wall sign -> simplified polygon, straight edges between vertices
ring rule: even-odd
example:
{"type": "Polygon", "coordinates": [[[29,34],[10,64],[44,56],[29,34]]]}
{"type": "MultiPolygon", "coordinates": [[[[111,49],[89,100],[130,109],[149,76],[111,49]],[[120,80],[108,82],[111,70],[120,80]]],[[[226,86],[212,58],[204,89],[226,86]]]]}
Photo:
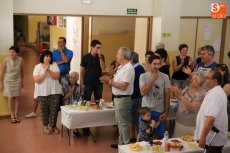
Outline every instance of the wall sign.
{"type": "Polygon", "coordinates": [[[127,8],[127,14],[137,14],[138,13],[138,9],[134,8],[127,8]]]}

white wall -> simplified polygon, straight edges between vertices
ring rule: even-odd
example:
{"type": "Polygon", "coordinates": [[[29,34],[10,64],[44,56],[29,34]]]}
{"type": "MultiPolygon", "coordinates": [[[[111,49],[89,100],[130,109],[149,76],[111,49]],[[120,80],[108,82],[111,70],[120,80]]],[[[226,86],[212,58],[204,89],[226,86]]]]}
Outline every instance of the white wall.
{"type": "Polygon", "coordinates": [[[138,53],[139,55],[139,62],[142,63],[145,61],[145,56],[147,40],[147,34],[148,30],[147,32],[148,19],[146,18],[136,18],[135,29],[135,36],[134,47],[134,51],[138,53]]]}
{"type": "Polygon", "coordinates": [[[153,52],[155,49],[155,45],[160,41],[164,42],[166,45],[167,50],[176,50],[178,46],[179,33],[180,17],[181,10],[179,9],[181,5],[181,0],[156,0],[155,3],[155,8],[159,10],[156,14],[158,16],[154,17],[153,24],[153,35],[152,48],[153,52]],[[163,32],[171,35],[167,37],[162,37],[163,32]]]}
{"type": "Polygon", "coordinates": [[[67,47],[73,51],[73,57],[71,63],[71,71],[75,71],[79,73],[80,75],[80,70],[81,52],[81,47],[82,41],[81,43],[82,31],[82,18],[80,17],[67,17],[66,20],[66,29],[67,47]]]}
{"type": "Polygon", "coordinates": [[[1,25],[0,32],[0,53],[1,55],[6,54],[9,52],[9,47],[13,45],[13,0],[1,0],[0,11],[0,21],[1,25]]]}
{"type": "Polygon", "coordinates": [[[37,1],[31,0],[13,0],[14,2],[14,13],[18,13],[41,14],[58,14],[79,15],[126,15],[127,10],[125,9],[130,8],[137,8],[138,10],[138,15],[143,16],[153,16],[153,6],[154,0],[143,0],[145,1],[139,0],[92,0],[92,4],[82,4],[81,1],[83,0],[65,0],[67,1],[59,0],[41,0],[37,1]]]}

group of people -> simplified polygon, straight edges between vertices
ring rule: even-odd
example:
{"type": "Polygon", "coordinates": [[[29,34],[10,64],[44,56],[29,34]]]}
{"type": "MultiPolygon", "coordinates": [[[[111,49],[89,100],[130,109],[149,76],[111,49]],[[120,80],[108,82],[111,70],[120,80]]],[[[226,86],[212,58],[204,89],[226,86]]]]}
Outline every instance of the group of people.
{"type": "MultiPolygon", "coordinates": [[[[207,44],[199,49],[199,57],[194,60],[187,55],[188,47],[185,43],[178,46],[180,54],[174,58],[172,64],[173,72],[171,86],[169,66],[170,67],[168,54],[163,43],[158,43],[155,52],[147,51],[145,55],[146,59],[145,63],[140,64],[138,54],[126,47],[120,47],[117,52],[116,59],[113,65],[113,70],[104,75],[101,74],[105,69],[105,58],[101,52],[101,42],[97,40],[91,41],[91,48],[90,52],[83,56],[80,65],[80,75],[76,72],[70,70],[70,63],[73,56],[73,52],[66,48],[66,40],[63,36],[58,39],[58,49],[51,52],[47,50],[43,52],[40,57],[40,63],[35,66],[33,73],[33,78],[35,82],[34,100],[34,111],[25,117],[35,117],[38,101],[40,105],[43,128],[44,134],[57,133],[61,131],[56,127],[58,112],[60,108],[60,104],[65,105],[77,101],[81,98],[85,100],[90,101],[93,92],[96,101],[102,98],[103,84],[109,84],[112,90],[116,119],[119,133],[118,144],[112,144],[111,147],[116,148],[120,145],[127,144],[131,142],[156,139],[163,138],[166,126],[165,122],[168,116],[170,109],[170,90],[178,100],[178,107],[176,111],[176,122],[173,136],[178,137],[185,134],[193,135],[196,130],[196,137],[199,141],[199,146],[204,148],[209,142],[213,133],[211,130],[214,127],[221,131],[216,138],[208,148],[208,152],[214,149],[217,152],[221,152],[222,148],[226,143],[227,139],[228,121],[227,111],[230,112],[228,101],[230,93],[229,74],[227,65],[223,64],[217,64],[213,59],[215,52],[213,47],[207,44]],[[80,77],[80,84],[77,83],[80,77]]],[[[10,49],[10,57],[5,58],[2,63],[0,74],[0,88],[8,98],[9,106],[11,113],[11,122],[16,123],[20,122],[18,115],[18,109],[20,90],[23,86],[23,59],[18,56],[19,48],[13,45],[10,49]]],[[[82,130],[89,135],[89,127],[82,130]]],[[[78,136],[80,131],[75,131],[78,136]]]]}
{"type": "Polygon", "coordinates": [[[114,99],[116,118],[118,125],[119,135],[118,144],[112,144],[111,147],[116,148],[120,145],[132,142],[134,135],[139,142],[143,140],[148,141],[152,139],[159,139],[163,138],[165,130],[165,122],[168,116],[170,107],[170,91],[172,91],[174,97],[178,99],[178,107],[176,111],[176,122],[173,136],[178,137],[189,134],[194,136],[194,131],[200,147],[206,148],[208,152],[220,152],[227,141],[229,103],[229,72],[226,64],[218,64],[214,59],[215,50],[212,46],[208,45],[199,48],[199,57],[194,60],[187,55],[188,47],[186,44],[181,44],[179,47],[180,54],[174,58],[172,64],[173,67],[172,86],[169,78],[169,67],[167,51],[163,47],[157,48],[156,52],[146,51],[146,62],[143,66],[145,72],[141,72],[139,67],[138,71],[135,66],[131,67],[133,60],[132,56],[135,52],[128,53],[127,48],[119,48],[117,55],[117,61],[119,66],[116,69],[116,73],[112,76],[104,76],[100,78],[102,83],[107,83],[111,86],[114,99]],[[211,146],[207,147],[210,143],[213,132],[211,129],[214,127],[218,129],[222,132],[216,136],[215,141],[211,141],[211,146]],[[140,103],[132,101],[133,93],[140,103]],[[136,85],[135,79],[139,80],[139,87],[134,85],[136,85]],[[134,115],[133,112],[137,113],[139,109],[139,114],[134,115]],[[133,88],[133,92],[130,93],[130,88],[133,88]],[[135,110],[133,105],[137,105],[135,110]],[[139,128],[135,128],[139,123],[139,128]],[[133,130],[134,128],[137,134],[137,136],[133,130]],[[135,120],[138,122],[133,122],[135,120]]]}

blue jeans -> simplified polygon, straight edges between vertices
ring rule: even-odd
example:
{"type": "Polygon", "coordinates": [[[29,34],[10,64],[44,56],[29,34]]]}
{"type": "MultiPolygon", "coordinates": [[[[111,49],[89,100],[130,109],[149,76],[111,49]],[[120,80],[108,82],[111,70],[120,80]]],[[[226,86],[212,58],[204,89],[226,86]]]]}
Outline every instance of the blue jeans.
{"type": "Polygon", "coordinates": [[[128,144],[129,142],[130,137],[129,136],[130,133],[128,124],[129,122],[129,106],[131,101],[131,97],[124,97],[120,98],[114,98],[114,103],[115,111],[116,121],[118,125],[119,136],[118,143],[120,145],[124,144],[128,144]]]}

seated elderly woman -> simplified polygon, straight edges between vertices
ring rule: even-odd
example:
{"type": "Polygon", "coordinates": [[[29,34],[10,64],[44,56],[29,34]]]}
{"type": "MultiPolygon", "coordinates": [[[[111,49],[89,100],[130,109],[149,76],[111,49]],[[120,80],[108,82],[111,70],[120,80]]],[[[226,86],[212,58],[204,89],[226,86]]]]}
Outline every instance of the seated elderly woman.
{"type": "Polygon", "coordinates": [[[198,73],[196,72],[192,74],[191,83],[186,87],[182,90],[176,86],[175,85],[171,87],[171,90],[176,93],[176,97],[178,100],[179,106],[176,113],[176,119],[173,137],[181,137],[179,136],[190,134],[188,135],[193,135],[196,125],[196,118],[197,114],[202,102],[205,95],[205,92],[202,86],[203,80],[202,76],[198,73]]]}

